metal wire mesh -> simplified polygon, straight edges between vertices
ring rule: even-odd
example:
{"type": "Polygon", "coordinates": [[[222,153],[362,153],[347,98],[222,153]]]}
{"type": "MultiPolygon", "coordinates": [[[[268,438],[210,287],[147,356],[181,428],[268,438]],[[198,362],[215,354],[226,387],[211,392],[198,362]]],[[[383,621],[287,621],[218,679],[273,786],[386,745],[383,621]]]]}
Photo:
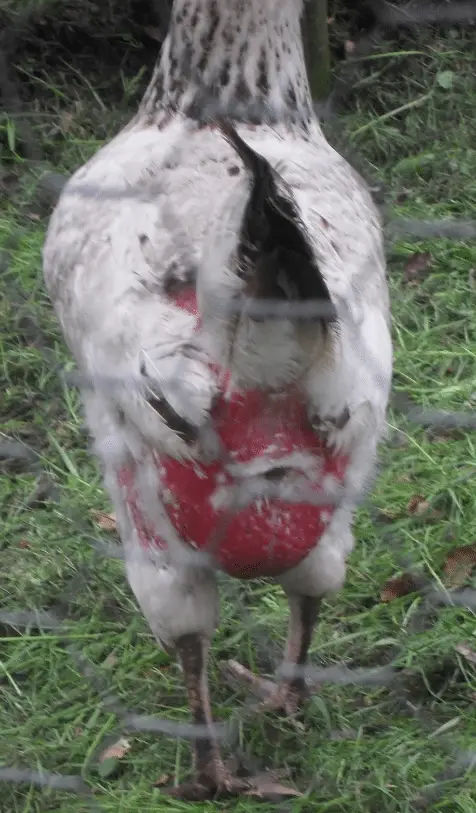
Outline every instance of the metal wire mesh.
{"type": "MultiPolygon", "coordinates": [[[[70,521],[89,535],[94,553],[92,560],[78,570],[56,602],[54,610],[0,612],[0,623],[19,630],[54,630],[60,637],[77,670],[96,690],[103,706],[116,716],[119,730],[123,732],[145,732],[192,740],[204,732],[194,724],[172,722],[168,718],[141,714],[128,707],[111,691],[109,683],[71,639],[68,612],[71,598],[81,593],[102,557],[122,559],[122,546],[91,537],[89,525],[79,512],[71,512],[70,521]]],[[[326,668],[306,667],[305,676],[309,684],[351,684],[363,686],[382,685],[392,689],[405,712],[412,715],[429,734],[435,728],[432,716],[414,704],[407,687],[407,673],[399,665],[402,648],[396,645],[390,657],[378,667],[350,668],[345,665],[334,665],[326,668]]],[[[35,785],[83,795],[91,811],[102,809],[85,774],[57,774],[46,770],[12,766],[0,766],[0,781],[35,785]]],[[[436,579],[420,580],[421,605],[410,622],[416,631],[434,622],[435,609],[451,604],[476,612],[476,591],[470,588],[444,589],[436,579]]],[[[472,221],[425,222],[393,219],[387,225],[388,239],[422,239],[441,237],[458,240],[473,240],[476,235],[476,224],[472,221]]],[[[404,18],[405,24],[438,21],[469,20],[473,14],[472,4],[461,3],[459,10],[448,4],[423,9],[410,2],[404,9],[385,2],[379,23],[398,26],[404,18]]],[[[476,426],[476,412],[466,411],[456,412],[422,409],[400,395],[393,407],[410,421],[423,427],[473,430],[476,426]]],[[[439,789],[450,778],[460,776],[476,765],[476,751],[460,751],[448,736],[448,765],[432,786],[415,799],[415,808],[426,808],[438,797],[439,789]]],[[[55,354],[42,339],[42,332],[33,309],[29,315],[42,354],[49,367],[63,376],[66,383],[82,386],[107,387],[124,386],[124,380],[86,381],[77,374],[64,371],[55,354]]],[[[22,108],[20,96],[9,71],[6,57],[15,31],[4,33],[0,61],[0,87],[3,103],[10,115],[18,119],[22,108]]],[[[4,460],[21,459],[40,480],[42,473],[42,457],[28,447],[4,435],[0,443],[0,457],[4,460]]],[[[240,602],[241,621],[250,629],[256,647],[272,662],[276,662],[276,654],[266,636],[254,628],[254,621],[246,607],[240,602]]],[[[238,743],[239,716],[247,714],[244,706],[235,720],[216,726],[217,736],[231,748],[238,743]]],[[[42,156],[34,135],[23,122],[21,131],[29,163],[41,162],[42,156]]],[[[95,197],[137,196],[137,190],[96,189],[81,185],[76,194],[95,197]]],[[[368,492],[353,495],[343,491],[336,494],[325,494],[320,498],[326,504],[348,500],[370,505],[368,492]]],[[[20,286],[15,289],[10,275],[5,293],[11,302],[17,302],[25,313],[25,302],[20,286]]],[[[378,381],[382,374],[373,360],[372,349],[363,345],[356,333],[361,352],[378,381]]],[[[9,269],[10,257],[21,236],[12,234],[10,243],[0,260],[3,272],[9,269]]],[[[49,175],[42,181],[55,198],[64,183],[63,177],[49,175]]],[[[240,508],[257,497],[251,484],[245,482],[240,496],[240,508]]],[[[230,601],[238,595],[236,585],[224,578],[224,592],[230,601]]],[[[320,304],[305,303],[303,319],[319,312],[320,304]]],[[[340,319],[350,319],[345,302],[336,303],[340,319]]],[[[315,498],[299,491],[293,496],[299,503],[315,498]]],[[[282,318],[281,304],[276,303],[275,318],[282,318]]],[[[266,317],[272,316],[272,304],[266,303],[266,317]]],[[[282,664],[277,671],[286,674],[286,664],[282,664]]],[[[402,566],[407,570],[412,564],[402,560],[402,566]]],[[[394,556],[401,559],[397,544],[394,556]]],[[[133,388],[141,383],[127,382],[133,388]]]]}

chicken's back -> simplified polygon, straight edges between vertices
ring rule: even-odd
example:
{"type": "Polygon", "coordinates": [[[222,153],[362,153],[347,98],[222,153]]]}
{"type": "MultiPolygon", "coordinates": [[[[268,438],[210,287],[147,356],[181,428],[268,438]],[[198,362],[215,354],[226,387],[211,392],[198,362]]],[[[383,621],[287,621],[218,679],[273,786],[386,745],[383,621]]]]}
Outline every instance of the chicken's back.
{"type": "MultiPolygon", "coordinates": [[[[207,263],[203,243],[220,211],[225,211],[246,170],[217,129],[195,126],[183,119],[176,119],[161,129],[140,124],[127,127],[71,177],[52,216],[43,249],[45,280],[66,337],[76,358],[93,372],[101,367],[101,347],[117,361],[136,352],[141,331],[149,328],[148,316],[136,322],[143,310],[155,309],[159,301],[168,307],[167,285],[195,271],[200,262],[207,263]],[[108,321],[121,319],[121,342],[117,342],[117,331],[108,321]]],[[[383,288],[385,267],[382,254],[375,260],[379,223],[370,197],[347,163],[328,144],[316,126],[316,143],[276,129],[243,125],[238,129],[251,146],[269,160],[292,189],[320,259],[321,269],[332,293],[348,295],[349,283],[359,277],[361,293],[376,286],[383,288]]],[[[154,330],[160,330],[159,320],[154,318],[154,330]]]]}

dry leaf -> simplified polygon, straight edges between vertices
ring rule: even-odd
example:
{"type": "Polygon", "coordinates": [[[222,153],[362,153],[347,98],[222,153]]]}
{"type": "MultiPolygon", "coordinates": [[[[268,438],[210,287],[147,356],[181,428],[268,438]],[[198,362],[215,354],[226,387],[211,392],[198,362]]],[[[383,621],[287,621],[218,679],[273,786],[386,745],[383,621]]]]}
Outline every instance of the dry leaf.
{"type": "Polygon", "coordinates": [[[422,278],[425,272],[428,268],[432,259],[430,252],[416,252],[409,256],[405,264],[404,275],[406,282],[412,284],[417,284],[422,278]]]}
{"type": "Polygon", "coordinates": [[[452,437],[452,433],[450,432],[444,432],[446,433],[441,433],[433,435],[432,434],[429,438],[432,443],[436,444],[447,443],[448,439],[452,437]]]}
{"type": "Polygon", "coordinates": [[[386,580],[380,595],[380,602],[387,603],[414,592],[418,591],[421,587],[421,580],[415,575],[407,571],[400,576],[386,580]]]}
{"type": "Polygon", "coordinates": [[[170,783],[171,778],[170,774],[163,773],[153,784],[154,787],[163,787],[170,783]]]}
{"type": "Polygon", "coordinates": [[[120,774],[124,767],[121,761],[131,749],[130,742],[122,737],[104,750],[98,759],[98,769],[99,776],[103,779],[114,779],[120,774]]]}
{"type": "Polygon", "coordinates": [[[429,508],[429,503],[422,494],[417,494],[412,497],[409,501],[407,505],[407,510],[409,514],[418,516],[423,514],[427,512],[429,508]]]}
{"type": "Polygon", "coordinates": [[[74,114],[70,111],[64,111],[60,116],[59,120],[60,124],[60,128],[62,132],[66,134],[69,132],[74,120],[74,114]]]}
{"type": "Polygon", "coordinates": [[[130,751],[131,747],[130,742],[124,738],[120,738],[118,741],[109,746],[103,751],[99,757],[99,762],[103,762],[108,759],[121,759],[130,751]]]}
{"type": "Polygon", "coordinates": [[[97,769],[101,778],[110,780],[117,777],[124,769],[124,765],[121,761],[131,748],[129,741],[121,737],[117,742],[106,748],[101,754],[98,759],[98,764],[97,769]]]}
{"type": "Polygon", "coordinates": [[[253,786],[249,790],[244,792],[244,795],[265,799],[270,796],[297,797],[302,797],[303,793],[295,789],[280,783],[279,776],[270,772],[263,772],[252,777],[252,782],[253,786]]]}
{"type": "Polygon", "coordinates": [[[473,570],[476,565],[476,544],[464,546],[455,549],[447,558],[444,569],[445,580],[448,587],[458,587],[463,585],[466,580],[471,576],[473,570]]]}
{"type": "Polygon", "coordinates": [[[412,497],[407,504],[407,512],[411,515],[418,517],[426,516],[428,520],[435,520],[442,517],[442,512],[436,509],[431,507],[430,502],[421,495],[419,494],[412,497]]]}
{"type": "Polygon", "coordinates": [[[95,521],[98,526],[103,530],[108,531],[117,531],[116,516],[114,513],[108,513],[100,511],[95,510],[91,510],[91,515],[95,521]]]}
{"type": "Polygon", "coordinates": [[[468,645],[462,643],[455,646],[455,651],[457,652],[469,662],[476,665],[476,652],[471,649],[468,645]]]}
{"type": "Polygon", "coordinates": [[[244,795],[256,798],[265,799],[276,796],[285,797],[302,797],[303,793],[290,787],[269,781],[270,782],[261,787],[252,789],[244,792],[244,795]]]}
{"type": "Polygon", "coordinates": [[[376,510],[376,516],[379,521],[389,523],[396,521],[399,517],[399,513],[397,510],[393,510],[389,508],[380,508],[376,510]]]}
{"type": "Polygon", "coordinates": [[[464,433],[457,427],[440,427],[436,428],[429,428],[425,431],[428,438],[432,443],[439,442],[448,442],[448,439],[458,439],[462,438],[464,433]]]}

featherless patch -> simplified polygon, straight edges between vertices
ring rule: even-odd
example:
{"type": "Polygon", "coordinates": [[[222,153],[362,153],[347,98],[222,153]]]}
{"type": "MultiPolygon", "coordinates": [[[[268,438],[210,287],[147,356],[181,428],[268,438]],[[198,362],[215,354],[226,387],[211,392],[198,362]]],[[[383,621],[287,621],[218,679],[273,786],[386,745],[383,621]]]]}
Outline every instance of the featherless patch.
{"type": "MultiPolygon", "coordinates": [[[[299,564],[316,545],[332,519],[347,466],[347,456],[334,453],[314,432],[307,417],[304,399],[294,387],[288,392],[273,396],[261,391],[227,393],[214,407],[214,424],[225,449],[225,459],[208,465],[194,461],[182,461],[163,456],[155,458],[157,498],[163,495],[166,512],[180,538],[193,547],[208,553],[221,569],[236,577],[244,579],[277,575],[299,564]]],[[[158,530],[147,518],[135,481],[135,466],[123,468],[119,475],[141,544],[146,548],[151,546],[168,547],[158,530]]]]}

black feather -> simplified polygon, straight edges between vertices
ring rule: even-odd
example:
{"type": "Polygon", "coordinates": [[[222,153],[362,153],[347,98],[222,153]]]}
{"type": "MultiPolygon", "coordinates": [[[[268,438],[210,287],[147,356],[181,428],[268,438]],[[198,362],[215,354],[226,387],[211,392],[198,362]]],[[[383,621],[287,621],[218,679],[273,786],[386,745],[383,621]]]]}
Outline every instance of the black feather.
{"type": "MultiPolygon", "coordinates": [[[[169,428],[182,438],[185,442],[190,444],[196,441],[198,436],[198,431],[197,427],[178,414],[168,402],[165,398],[159,395],[155,395],[151,393],[146,396],[147,403],[157,412],[169,428]]],[[[145,378],[149,378],[146,371],[144,364],[141,364],[140,373],[145,378]]]]}
{"type": "Polygon", "coordinates": [[[252,184],[241,227],[238,251],[239,268],[238,272],[247,283],[246,295],[252,299],[285,301],[298,303],[316,301],[316,309],[314,314],[307,308],[307,317],[325,323],[334,322],[336,314],[327,285],[320,270],[291,190],[287,190],[286,196],[279,191],[276,182],[276,173],[267,160],[251,149],[229,123],[220,123],[220,129],[238,154],[251,174],[252,184]]]}

